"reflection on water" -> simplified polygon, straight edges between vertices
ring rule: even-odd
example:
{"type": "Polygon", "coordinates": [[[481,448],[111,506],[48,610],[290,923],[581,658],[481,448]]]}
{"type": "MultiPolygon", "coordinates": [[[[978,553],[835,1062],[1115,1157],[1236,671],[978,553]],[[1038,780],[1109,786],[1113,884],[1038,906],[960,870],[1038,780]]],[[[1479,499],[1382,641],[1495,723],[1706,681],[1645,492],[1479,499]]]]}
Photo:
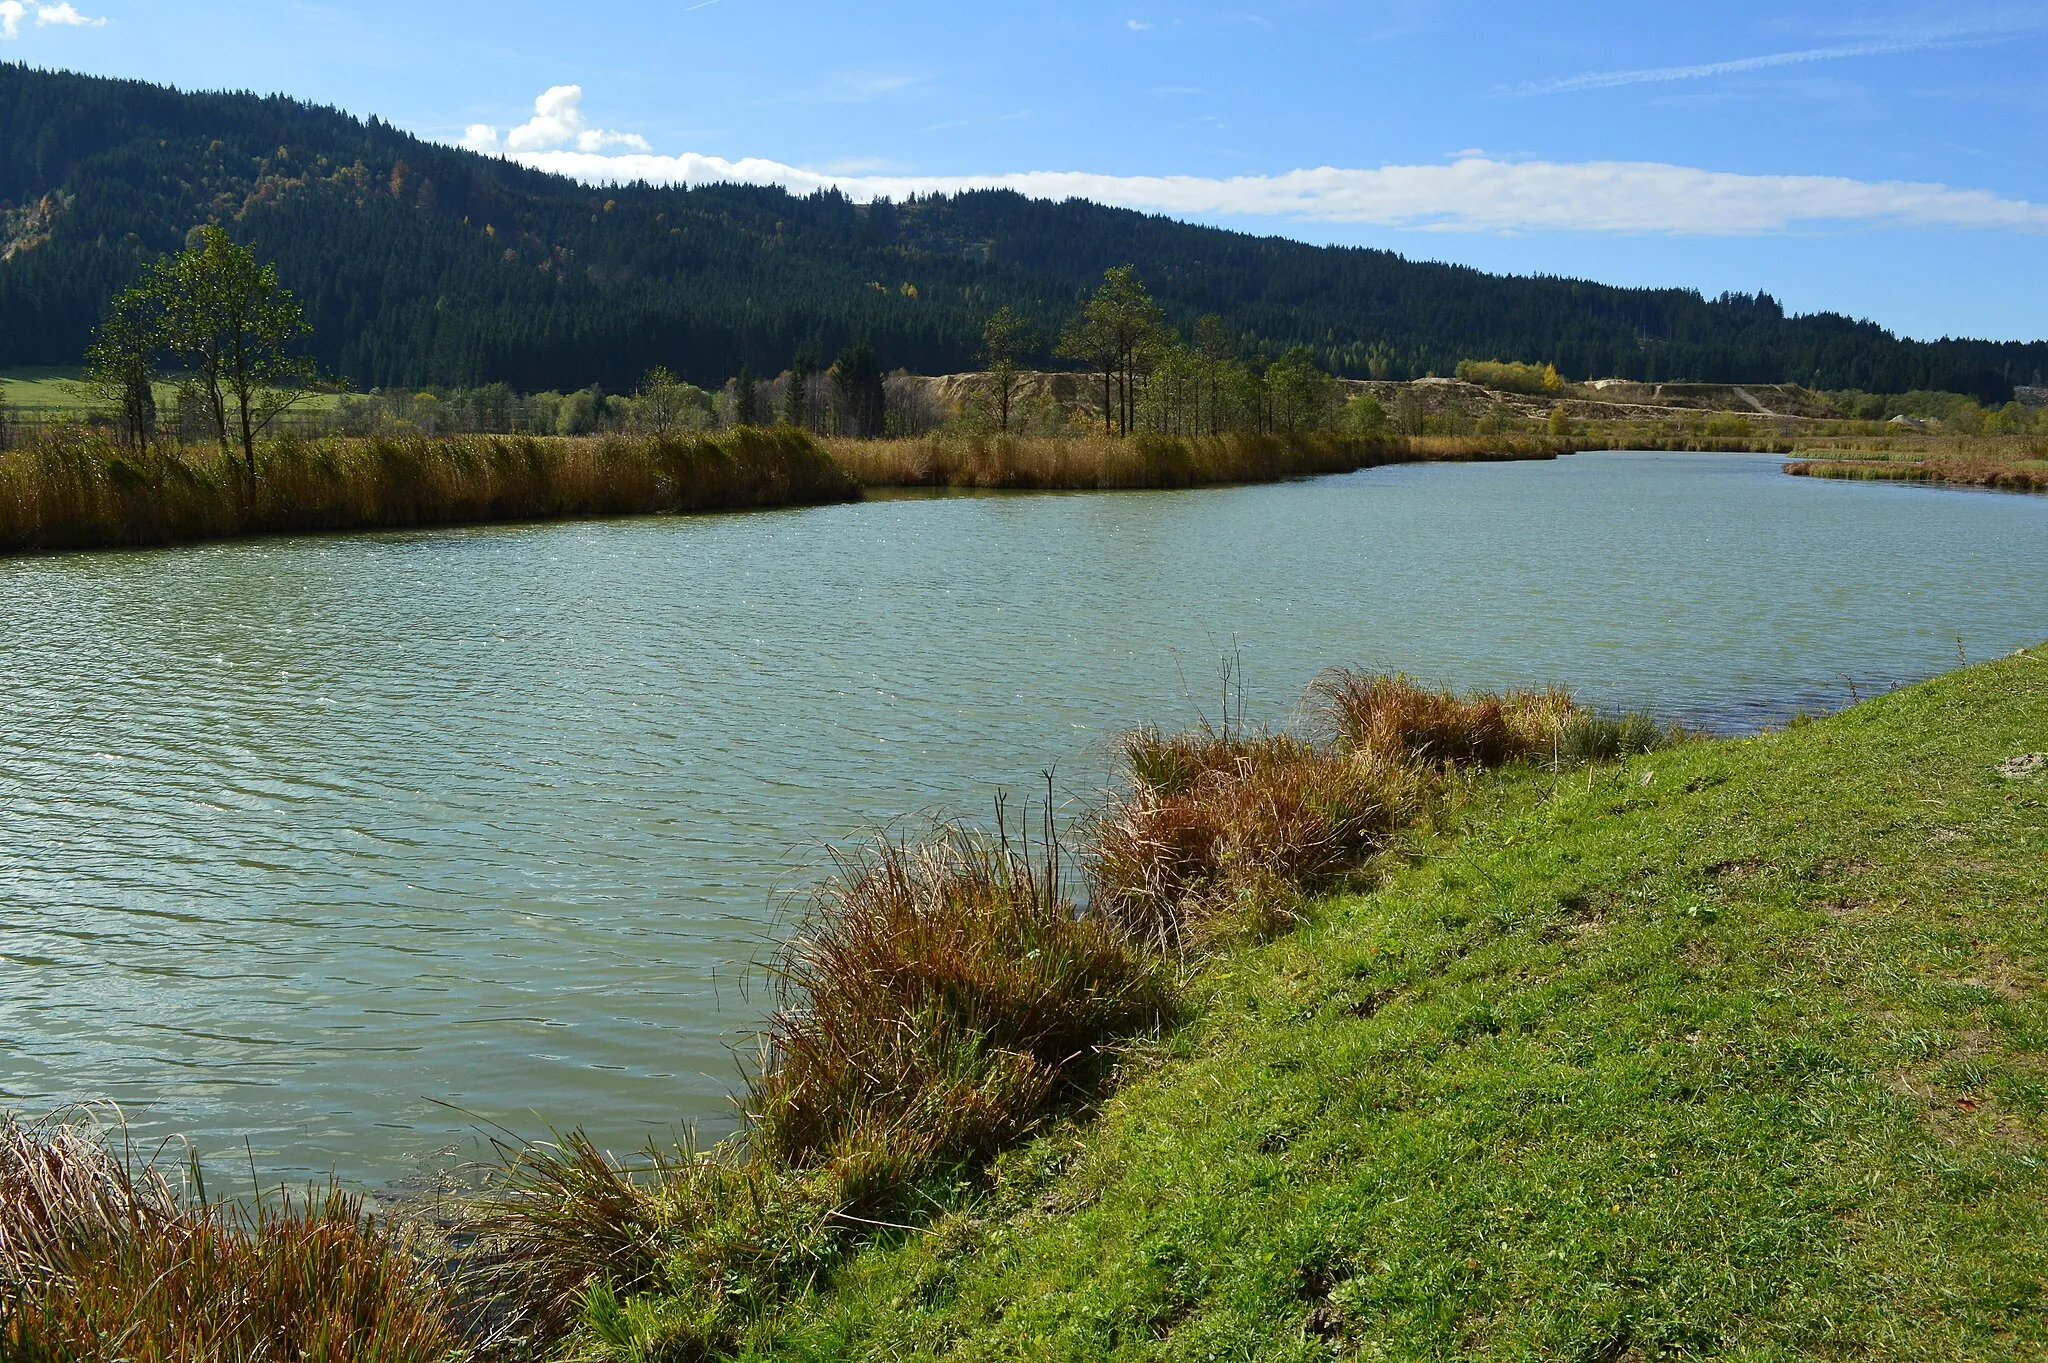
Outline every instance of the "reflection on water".
{"type": "Polygon", "coordinates": [[[529,1133],[579,1122],[621,1145],[674,1121],[725,1122],[738,1041],[763,1007],[740,983],[817,844],[913,809],[982,809],[997,785],[1023,790],[1052,765],[1077,802],[1104,778],[1099,736],[1131,721],[1188,719],[1227,650],[1241,652],[1254,710],[1277,718],[1322,665],[1389,666],[1460,685],[1568,681],[1589,698],[1739,728],[1941,670],[2042,639],[2039,575],[2048,558],[2048,500],[1787,479],[1764,457],[1589,455],[1550,464],[1392,468],[1301,484],[1187,492],[905,500],[744,516],[473,529],[0,562],[0,1103],[36,1111],[76,1097],[116,1098],[142,1133],[189,1132],[211,1153],[250,1147],[266,1170],[384,1180],[471,1130],[458,1108],[529,1133]]]}

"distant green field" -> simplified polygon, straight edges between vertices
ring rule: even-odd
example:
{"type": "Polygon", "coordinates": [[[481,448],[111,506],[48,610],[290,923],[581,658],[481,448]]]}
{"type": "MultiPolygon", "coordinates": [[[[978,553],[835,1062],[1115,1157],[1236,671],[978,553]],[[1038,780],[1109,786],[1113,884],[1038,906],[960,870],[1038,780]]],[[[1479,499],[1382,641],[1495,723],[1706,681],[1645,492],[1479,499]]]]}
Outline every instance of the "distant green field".
{"type": "MultiPolygon", "coordinates": [[[[82,372],[78,367],[22,367],[0,369],[0,396],[14,412],[50,417],[111,409],[111,404],[94,402],[76,389],[82,372]]],[[[336,400],[334,394],[310,394],[297,406],[300,411],[324,411],[332,408],[336,400]]],[[[159,382],[156,386],[159,408],[167,411],[175,406],[176,384],[159,382]]]]}
{"type": "Polygon", "coordinates": [[[0,370],[0,395],[14,410],[53,414],[66,411],[86,411],[96,406],[69,387],[77,382],[81,371],[76,368],[26,367],[0,370]]]}

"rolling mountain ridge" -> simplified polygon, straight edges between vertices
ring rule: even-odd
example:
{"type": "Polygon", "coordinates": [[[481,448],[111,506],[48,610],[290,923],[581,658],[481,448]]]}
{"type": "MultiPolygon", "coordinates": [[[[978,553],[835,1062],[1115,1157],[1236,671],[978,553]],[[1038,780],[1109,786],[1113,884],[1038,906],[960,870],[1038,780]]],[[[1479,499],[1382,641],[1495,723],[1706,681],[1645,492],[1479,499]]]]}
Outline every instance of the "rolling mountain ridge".
{"type": "Polygon", "coordinates": [[[1311,247],[1076,201],[1052,203],[998,191],[875,205],[749,186],[595,188],[280,96],[200,92],[0,64],[0,366],[76,364],[107,299],[201,222],[218,222],[277,264],[282,282],[306,303],[319,362],[359,387],[505,383],[524,390],[630,386],[654,363],[710,386],[746,365],[772,375],[803,349],[826,361],[846,343],[869,340],[887,367],[942,374],[972,367],[985,315],[1006,303],[1033,318],[1046,344],[1107,266],[1134,263],[1171,320],[1186,330],[1202,313],[1218,313],[1247,355],[1307,343],[1336,374],[1401,378],[1449,372],[1461,357],[1549,361],[1573,377],[1801,384],[1885,392],[1940,388],[1998,402],[2048,374],[2048,342],[1911,341],[1837,314],[1788,317],[1769,295],[1708,298],[1686,289],[1625,289],[1572,279],[1498,276],[1367,249],[1311,247]]]}

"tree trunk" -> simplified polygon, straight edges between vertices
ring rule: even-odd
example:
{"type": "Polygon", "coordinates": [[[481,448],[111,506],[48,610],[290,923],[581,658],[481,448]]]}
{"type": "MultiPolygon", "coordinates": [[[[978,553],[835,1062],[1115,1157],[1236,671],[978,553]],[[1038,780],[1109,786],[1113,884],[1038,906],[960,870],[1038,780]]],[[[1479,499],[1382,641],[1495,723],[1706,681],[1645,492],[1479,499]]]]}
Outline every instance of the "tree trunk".
{"type": "Polygon", "coordinates": [[[220,453],[225,457],[230,453],[230,449],[225,398],[219,389],[218,380],[209,380],[209,407],[215,424],[220,453]]]}
{"type": "Polygon", "coordinates": [[[250,419],[248,395],[241,393],[238,397],[241,441],[245,458],[245,468],[248,483],[253,492],[256,475],[253,451],[253,432],[250,419]]]}

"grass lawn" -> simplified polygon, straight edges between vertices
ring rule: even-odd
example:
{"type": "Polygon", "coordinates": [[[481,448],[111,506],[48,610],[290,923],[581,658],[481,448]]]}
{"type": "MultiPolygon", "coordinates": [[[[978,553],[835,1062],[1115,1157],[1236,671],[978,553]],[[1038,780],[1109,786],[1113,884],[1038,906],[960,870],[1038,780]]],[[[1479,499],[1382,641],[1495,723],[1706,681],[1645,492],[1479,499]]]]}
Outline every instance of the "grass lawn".
{"type": "Polygon", "coordinates": [[[93,405],[69,389],[69,385],[78,379],[81,371],[76,368],[29,367],[0,369],[0,395],[11,409],[23,412],[48,413],[89,410],[93,405]]]}
{"type": "Polygon", "coordinates": [[[1393,861],[1373,892],[1323,903],[1299,930],[1207,969],[1198,1021],[1128,1059],[1129,1083],[1088,1122],[1055,1131],[1003,1160],[993,1194],[858,1258],[755,1330],[759,1358],[1187,1359],[1460,1358],[2013,1358],[2048,1352],[2048,993],[2048,773],[2009,779],[2000,764],[2048,748],[2048,649],[1895,693],[1828,719],[1751,740],[1695,743],[1580,775],[1481,778],[1460,811],[1393,861]]]}
{"type": "MultiPolygon", "coordinates": [[[[74,367],[21,367],[0,369],[0,397],[16,412],[41,416],[84,413],[96,410],[112,410],[110,405],[91,401],[73,389],[83,371],[74,367]]],[[[331,409],[337,400],[334,394],[318,393],[308,395],[295,410],[324,411],[331,409]]],[[[167,412],[176,406],[176,384],[160,382],[155,385],[160,410],[167,412]]]]}

